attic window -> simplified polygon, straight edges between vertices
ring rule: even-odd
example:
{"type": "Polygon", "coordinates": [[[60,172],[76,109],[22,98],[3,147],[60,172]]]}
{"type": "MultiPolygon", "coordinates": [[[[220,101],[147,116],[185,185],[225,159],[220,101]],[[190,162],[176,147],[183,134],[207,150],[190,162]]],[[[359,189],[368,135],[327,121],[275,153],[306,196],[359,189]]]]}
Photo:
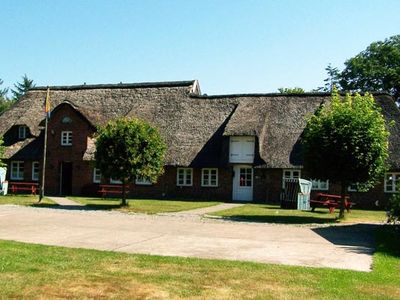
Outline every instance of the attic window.
{"type": "Polygon", "coordinates": [[[27,126],[23,125],[21,126],[19,126],[18,135],[19,139],[25,139],[27,135],[27,126]]]}
{"type": "Polygon", "coordinates": [[[64,146],[71,146],[72,144],[72,131],[62,131],[61,136],[61,145],[64,146]]]}
{"type": "Polygon", "coordinates": [[[62,124],[70,124],[72,123],[72,119],[70,117],[66,116],[64,116],[61,121],[62,124]]]}

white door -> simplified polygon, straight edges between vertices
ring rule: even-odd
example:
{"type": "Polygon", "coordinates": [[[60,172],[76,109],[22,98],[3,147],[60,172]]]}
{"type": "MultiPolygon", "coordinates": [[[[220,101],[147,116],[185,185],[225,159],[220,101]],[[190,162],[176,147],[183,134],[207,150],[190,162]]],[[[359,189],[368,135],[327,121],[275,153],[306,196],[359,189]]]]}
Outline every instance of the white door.
{"type": "Polygon", "coordinates": [[[235,165],[233,169],[234,170],[233,183],[233,201],[253,201],[253,169],[251,166],[241,165],[235,165]]]}

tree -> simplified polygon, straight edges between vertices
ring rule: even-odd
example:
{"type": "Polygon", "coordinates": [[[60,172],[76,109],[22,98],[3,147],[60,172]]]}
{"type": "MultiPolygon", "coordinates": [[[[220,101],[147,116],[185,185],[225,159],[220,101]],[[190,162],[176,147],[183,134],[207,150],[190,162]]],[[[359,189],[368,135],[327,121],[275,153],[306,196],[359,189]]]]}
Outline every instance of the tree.
{"type": "Polygon", "coordinates": [[[143,178],[155,182],[159,176],[163,174],[164,170],[164,159],[166,147],[159,134],[158,130],[143,121],[136,119],[121,118],[110,122],[104,126],[99,128],[96,138],[96,151],[95,155],[96,165],[104,176],[120,180],[123,186],[122,197],[122,205],[126,205],[126,191],[125,187],[126,183],[131,182],[138,178],[143,178]]]}
{"type": "Polygon", "coordinates": [[[330,63],[325,69],[327,73],[328,76],[325,80],[324,78],[325,85],[322,87],[317,88],[315,91],[320,92],[332,92],[332,91],[334,87],[340,87],[340,72],[338,68],[336,67],[332,67],[330,63]]]}
{"type": "Polygon", "coordinates": [[[1,136],[0,137],[0,167],[4,166],[5,165],[2,160],[4,157],[5,147],[3,145],[3,140],[1,136]]]}
{"type": "Polygon", "coordinates": [[[15,84],[14,85],[15,89],[12,89],[11,91],[13,95],[13,99],[16,101],[18,101],[22,96],[26,94],[27,91],[35,86],[35,85],[33,82],[33,80],[29,79],[26,74],[23,76],[22,77],[22,82],[18,82],[15,84]]]}
{"type": "Polygon", "coordinates": [[[339,79],[340,85],[343,90],[350,91],[386,91],[393,95],[396,101],[400,102],[400,34],[384,40],[372,43],[363,51],[354,57],[346,61],[344,70],[340,72],[339,79]]]}
{"type": "Polygon", "coordinates": [[[278,88],[278,91],[283,94],[300,94],[305,93],[304,89],[303,89],[299,87],[295,87],[293,88],[278,88]]]}
{"type": "Polygon", "coordinates": [[[388,222],[395,224],[400,221],[400,193],[397,193],[392,196],[390,200],[389,205],[388,222]]]}
{"type": "MultiPolygon", "coordinates": [[[[14,102],[7,97],[8,91],[10,89],[6,88],[0,88],[0,114],[5,110],[9,108],[14,102]]],[[[3,80],[0,79],[0,87],[3,83],[3,80]]]]}
{"type": "MultiPolygon", "coordinates": [[[[344,200],[346,189],[351,183],[358,183],[365,187],[372,187],[380,180],[386,169],[386,160],[388,156],[388,132],[385,121],[373,97],[368,93],[363,96],[356,94],[352,97],[349,93],[342,99],[335,88],[332,93],[331,103],[323,106],[313,115],[309,118],[302,137],[304,165],[305,170],[309,172],[310,178],[316,178],[340,184],[342,200],[344,200]]],[[[339,218],[344,216],[345,203],[342,201],[339,218]]]]}

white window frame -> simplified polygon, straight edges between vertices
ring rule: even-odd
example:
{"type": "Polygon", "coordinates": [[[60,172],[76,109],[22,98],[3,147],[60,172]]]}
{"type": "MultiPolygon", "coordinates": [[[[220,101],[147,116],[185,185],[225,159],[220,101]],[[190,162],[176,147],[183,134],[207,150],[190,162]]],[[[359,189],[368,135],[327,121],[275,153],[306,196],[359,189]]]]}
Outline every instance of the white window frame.
{"type": "Polygon", "coordinates": [[[72,146],[72,131],[62,131],[61,134],[61,145],[64,146],[72,146]]]}
{"type": "Polygon", "coordinates": [[[31,175],[32,181],[39,181],[39,162],[37,161],[33,161],[32,164],[32,171],[31,175]],[[37,172],[35,172],[35,170],[36,168],[37,172]]]}
{"type": "Polygon", "coordinates": [[[396,185],[396,180],[398,184],[399,180],[400,182],[400,172],[389,172],[385,174],[384,183],[384,192],[387,193],[397,193],[399,192],[398,185],[396,185]],[[389,191],[387,188],[389,185],[391,188],[389,191]],[[390,180],[388,179],[391,178],[390,180]]]}
{"type": "Polygon", "coordinates": [[[282,178],[282,188],[285,188],[285,180],[288,179],[297,179],[301,178],[301,170],[299,169],[283,169],[282,178]],[[285,176],[285,173],[288,172],[290,173],[289,177],[285,176]],[[298,172],[298,176],[296,178],[294,175],[295,172],[298,172]]]}
{"type": "Polygon", "coordinates": [[[329,189],[329,180],[325,180],[313,179],[311,180],[312,184],[312,190],[328,191],[329,189]],[[325,183],[325,187],[321,186],[324,184],[322,183],[325,183]]]}
{"type": "Polygon", "coordinates": [[[111,176],[110,180],[110,184],[122,184],[122,181],[120,180],[113,179],[111,176]]]}
{"type": "Polygon", "coordinates": [[[10,167],[11,165],[10,175],[10,179],[15,180],[23,180],[24,178],[24,161],[11,161],[10,167]],[[14,165],[16,165],[16,173],[14,173],[14,165]],[[22,173],[21,170],[21,164],[22,166],[22,173]]]}
{"type": "Polygon", "coordinates": [[[201,186],[204,187],[218,187],[218,168],[203,168],[202,171],[201,182],[201,186]],[[216,183],[212,184],[211,176],[212,176],[210,172],[215,171],[215,182],[216,183]],[[208,177],[208,179],[205,178],[208,177]]]}
{"type": "Polygon", "coordinates": [[[349,193],[350,192],[358,192],[357,187],[356,189],[356,184],[350,184],[347,189],[349,193]]]}
{"type": "Polygon", "coordinates": [[[23,125],[21,125],[20,127],[19,125],[18,132],[18,138],[21,139],[26,139],[27,133],[27,126],[23,125]]]}
{"type": "Polygon", "coordinates": [[[179,186],[192,186],[193,184],[193,169],[191,168],[177,168],[177,172],[176,185],[179,186]],[[183,175],[183,182],[180,182],[180,175],[181,171],[183,175]],[[187,183],[188,179],[188,174],[190,174],[190,183],[187,183]]]}
{"type": "Polygon", "coordinates": [[[93,183],[101,183],[101,172],[99,168],[93,168],[93,183]]]}
{"type": "Polygon", "coordinates": [[[138,185],[152,185],[152,182],[150,180],[146,179],[142,178],[144,177],[140,177],[135,179],[135,184],[138,185]]]}

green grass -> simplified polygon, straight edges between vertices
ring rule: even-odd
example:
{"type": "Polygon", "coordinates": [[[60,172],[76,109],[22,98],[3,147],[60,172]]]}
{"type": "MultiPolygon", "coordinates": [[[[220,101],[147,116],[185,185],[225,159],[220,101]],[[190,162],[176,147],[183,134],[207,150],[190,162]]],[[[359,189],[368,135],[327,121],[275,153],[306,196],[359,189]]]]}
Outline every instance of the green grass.
{"type": "MultiPolygon", "coordinates": [[[[327,208],[316,208],[315,212],[307,211],[302,211],[287,209],[280,209],[280,207],[276,205],[256,204],[246,204],[242,206],[218,212],[212,213],[212,215],[219,216],[229,219],[259,222],[275,223],[296,224],[319,223],[332,223],[337,222],[338,210],[331,214],[329,212],[327,208]]],[[[350,213],[345,213],[345,219],[340,222],[382,222],[386,220],[386,213],[383,211],[372,211],[356,209],[352,209],[350,213]]]]}
{"type": "Polygon", "coordinates": [[[137,255],[92,250],[76,249],[37,245],[6,241],[0,241],[0,298],[65,299],[188,299],[400,299],[400,242],[399,233],[395,234],[387,228],[381,227],[377,235],[378,246],[373,258],[373,271],[369,273],[335,269],[298,267],[231,261],[137,255]]]}
{"type": "Polygon", "coordinates": [[[25,195],[11,195],[9,194],[5,196],[0,196],[0,205],[5,204],[12,204],[28,206],[48,207],[53,206],[58,205],[51,200],[45,197],[39,204],[38,201],[39,196],[25,195]]]}
{"type": "Polygon", "coordinates": [[[92,208],[97,209],[109,209],[121,211],[126,212],[143,213],[152,214],[170,212],[176,212],[200,208],[212,206],[219,204],[221,202],[201,201],[188,201],[166,200],[140,199],[129,199],[127,207],[120,206],[121,200],[119,199],[86,198],[82,197],[69,197],[69,199],[80,203],[92,208]]]}

